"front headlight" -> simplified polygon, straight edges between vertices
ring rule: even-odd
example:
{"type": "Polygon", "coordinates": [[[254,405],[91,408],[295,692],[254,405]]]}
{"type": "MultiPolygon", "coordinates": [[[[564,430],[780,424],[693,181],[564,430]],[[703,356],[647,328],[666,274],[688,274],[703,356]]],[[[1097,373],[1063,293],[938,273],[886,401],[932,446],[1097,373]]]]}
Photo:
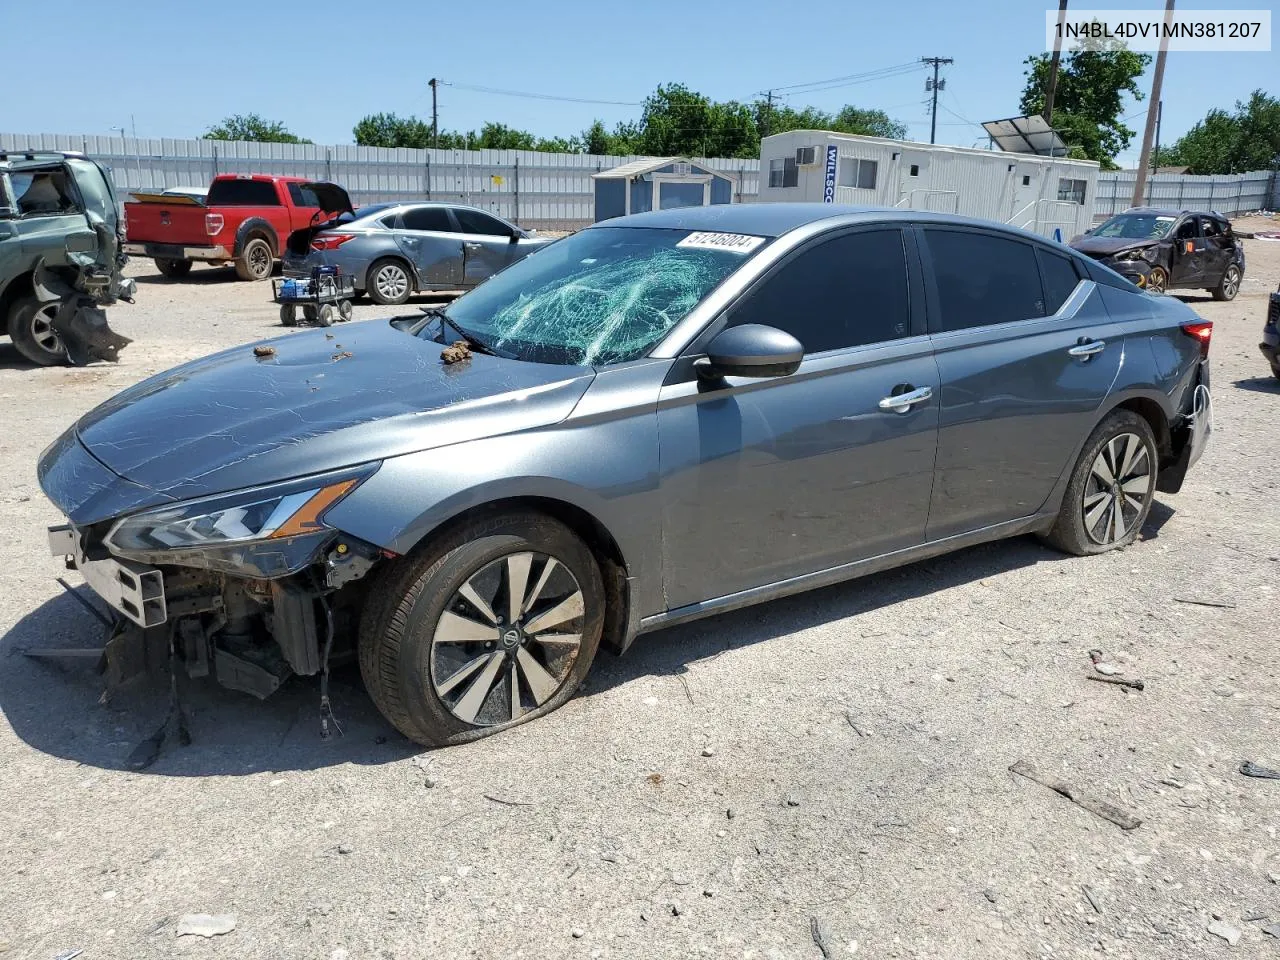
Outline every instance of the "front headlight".
{"type": "Polygon", "coordinates": [[[353,490],[377,468],[375,464],[361,469],[187,502],[170,507],[141,512],[118,521],[103,540],[112,552],[126,555],[213,548],[255,541],[279,540],[325,531],[321,516],[353,490]]]}
{"type": "Polygon", "coordinates": [[[1115,255],[1115,260],[1120,261],[1131,261],[1154,262],[1155,256],[1155,248],[1146,247],[1123,251],[1115,255]]]}

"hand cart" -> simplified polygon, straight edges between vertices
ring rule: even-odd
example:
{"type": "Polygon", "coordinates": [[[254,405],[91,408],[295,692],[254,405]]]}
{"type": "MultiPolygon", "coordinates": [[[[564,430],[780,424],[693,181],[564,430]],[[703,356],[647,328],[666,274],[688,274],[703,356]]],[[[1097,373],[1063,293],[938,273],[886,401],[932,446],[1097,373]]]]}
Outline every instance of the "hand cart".
{"type": "Polygon", "coordinates": [[[313,267],[310,277],[273,279],[274,301],[280,304],[281,325],[295,327],[298,323],[297,311],[300,306],[303,319],[324,327],[331,326],[335,320],[348,321],[353,313],[352,300],[355,295],[354,276],[340,273],[334,266],[313,267]]]}

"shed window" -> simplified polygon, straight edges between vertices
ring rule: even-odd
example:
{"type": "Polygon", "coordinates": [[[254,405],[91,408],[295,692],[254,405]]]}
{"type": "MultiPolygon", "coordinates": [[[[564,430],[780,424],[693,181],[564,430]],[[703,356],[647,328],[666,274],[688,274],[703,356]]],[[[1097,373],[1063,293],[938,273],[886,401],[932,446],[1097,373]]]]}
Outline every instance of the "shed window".
{"type": "Polygon", "coordinates": [[[875,189],[878,161],[845,157],[840,159],[838,181],[840,186],[870,189],[875,189]]]}
{"type": "Polygon", "coordinates": [[[1024,175],[1022,178],[1022,184],[1024,187],[1030,185],[1031,177],[1028,175],[1024,175]]]}
{"type": "Polygon", "coordinates": [[[919,176],[919,166],[916,164],[911,164],[910,167],[909,174],[911,177],[915,177],[919,176]]]}
{"type": "Polygon", "coordinates": [[[1087,183],[1083,180],[1060,178],[1058,188],[1058,200],[1072,202],[1084,205],[1087,183]]]}
{"type": "Polygon", "coordinates": [[[798,185],[798,170],[794,157],[770,159],[768,187],[794,187],[798,185]]]}

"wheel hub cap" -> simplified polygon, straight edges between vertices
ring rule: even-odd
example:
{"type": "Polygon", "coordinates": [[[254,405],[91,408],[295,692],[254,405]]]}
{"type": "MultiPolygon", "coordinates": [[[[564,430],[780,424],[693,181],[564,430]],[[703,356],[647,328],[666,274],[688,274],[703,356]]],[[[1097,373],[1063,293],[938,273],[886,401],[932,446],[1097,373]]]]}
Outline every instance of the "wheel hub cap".
{"type": "Polygon", "coordinates": [[[1083,497],[1084,526],[1089,537],[1097,544],[1106,545],[1118,542],[1130,533],[1143,513],[1152,488],[1154,476],[1147,446],[1136,434],[1124,433],[1109,440],[1095,458],[1086,481],[1083,497]]]}
{"type": "Polygon", "coordinates": [[[474,726],[491,726],[508,722],[546,703],[563,687],[579,654],[585,617],[585,598],[573,572],[550,556],[529,552],[511,554],[488,563],[476,571],[456,591],[437,622],[431,648],[430,679],[438,697],[457,719],[474,726]]]}

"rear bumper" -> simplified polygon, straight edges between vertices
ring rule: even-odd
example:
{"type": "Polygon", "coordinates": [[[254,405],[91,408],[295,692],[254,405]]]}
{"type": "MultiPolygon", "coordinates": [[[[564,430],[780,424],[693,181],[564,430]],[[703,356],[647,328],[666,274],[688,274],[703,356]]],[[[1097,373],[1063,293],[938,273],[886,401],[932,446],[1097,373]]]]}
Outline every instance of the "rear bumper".
{"type": "Polygon", "coordinates": [[[234,255],[224,246],[190,246],[175,244],[126,242],[123,247],[125,253],[134,256],[143,256],[152,258],[182,260],[183,259],[221,262],[234,259],[234,255]]]}

